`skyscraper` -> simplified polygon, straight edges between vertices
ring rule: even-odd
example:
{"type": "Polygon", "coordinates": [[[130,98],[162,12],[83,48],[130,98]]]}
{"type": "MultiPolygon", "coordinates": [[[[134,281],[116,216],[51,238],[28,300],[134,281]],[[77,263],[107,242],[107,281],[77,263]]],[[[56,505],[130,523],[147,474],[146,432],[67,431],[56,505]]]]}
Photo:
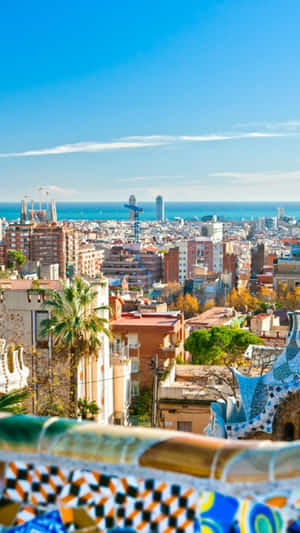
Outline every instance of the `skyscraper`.
{"type": "Polygon", "coordinates": [[[278,207],[277,210],[277,218],[279,219],[283,219],[284,217],[284,208],[282,207],[278,207]]]}
{"type": "MultiPolygon", "coordinates": [[[[136,206],[136,199],[135,195],[131,194],[129,198],[129,205],[136,206]]],[[[130,209],[129,212],[129,219],[133,221],[134,219],[134,211],[130,209]]]]}
{"type": "Polygon", "coordinates": [[[25,223],[27,220],[27,207],[25,199],[21,201],[21,215],[20,220],[21,224],[25,223]]]}
{"type": "Polygon", "coordinates": [[[164,221],[164,201],[162,196],[160,195],[156,197],[156,220],[159,221],[164,221]]]}
{"type": "Polygon", "coordinates": [[[55,200],[52,199],[51,204],[51,208],[50,221],[53,222],[57,222],[57,217],[56,204],[55,200]]]}

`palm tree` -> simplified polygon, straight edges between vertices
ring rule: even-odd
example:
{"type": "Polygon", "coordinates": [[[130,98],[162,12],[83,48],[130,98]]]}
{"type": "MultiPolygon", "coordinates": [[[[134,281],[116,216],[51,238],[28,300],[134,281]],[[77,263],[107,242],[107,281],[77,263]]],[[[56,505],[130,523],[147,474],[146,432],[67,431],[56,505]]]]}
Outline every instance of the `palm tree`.
{"type": "Polygon", "coordinates": [[[13,391],[9,393],[4,394],[0,396],[0,411],[5,411],[10,412],[16,414],[24,414],[26,411],[23,404],[28,395],[28,390],[16,390],[18,391],[13,391]]]}
{"type": "Polygon", "coordinates": [[[44,304],[50,311],[50,316],[41,322],[41,335],[45,337],[52,336],[53,344],[57,351],[67,358],[70,366],[70,409],[72,417],[77,417],[77,390],[78,366],[81,359],[90,356],[96,356],[101,344],[101,332],[110,337],[110,333],[108,329],[108,320],[100,316],[98,312],[109,309],[105,306],[94,308],[95,299],[97,295],[97,291],[90,285],[79,278],[75,278],[70,286],[62,282],[62,290],[59,292],[50,290],[44,304]]]}

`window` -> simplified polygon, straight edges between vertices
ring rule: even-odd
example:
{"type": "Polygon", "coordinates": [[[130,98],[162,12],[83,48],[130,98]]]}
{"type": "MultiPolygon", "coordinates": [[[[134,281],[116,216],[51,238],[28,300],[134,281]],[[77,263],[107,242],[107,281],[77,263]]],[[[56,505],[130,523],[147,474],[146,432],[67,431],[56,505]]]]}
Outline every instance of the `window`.
{"type": "Polygon", "coordinates": [[[180,431],[188,432],[192,432],[192,421],[178,421],[177,424],[177,430],[180,431]]]}
{"type": "Polygon", "coordinates": [[[35,314],[35,338],[36,346],[40,348],[47,348],[48,346],[48,339],[44,337],[41,336],[41,322],[46,319],[48,318],[48,312],[44,311],[37,311],[35,314]]]}
{"type": "Polygon", "coordinates": [[[139,372],[139,358],[137,357],[132,357],[130,358],[131,362],[131,373],[135,373],[139,372]]]}
{"type": "Polygon", "coordinates": [[[131,396],[133,397],[137,397],[139,394],[139,382],[137,381],[132,381],[131,384],[131,396]]]}

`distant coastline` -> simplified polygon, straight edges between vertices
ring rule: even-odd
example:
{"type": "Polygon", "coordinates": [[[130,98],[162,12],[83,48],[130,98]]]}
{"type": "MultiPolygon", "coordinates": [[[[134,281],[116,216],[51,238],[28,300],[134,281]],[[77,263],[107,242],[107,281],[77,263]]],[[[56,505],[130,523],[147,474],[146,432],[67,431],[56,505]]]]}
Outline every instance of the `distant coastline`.
{"type": "MultiPolygon", "coordinates": [[[[259,217],[273,217],[277,216],[277,207],[283,207],[285,211],[285,215],[294,216],[297,220],[300,219],[300,202],[240,202],[234,201],[232,202],[165,202],[165,214],[167,219],[171,221],[178,217],[191,220],[201,219],[201,217],[209,215],[216,215],[227,220],[255,219],[259,217]]],[[[124,206],[126,199],[122,202],[57,202],[57,212],[59,220],[128,220],[128,212],[124,206]]],[[[0,202],[0,218],[5,218],[10,221],[18,218],[20,214],[20,202],[0,202]]],[[[155,203],[154,202],[138,202],[139,206],[143,207],[144,211],[141,216],[141,220],[155,220],[155,203]]]]}

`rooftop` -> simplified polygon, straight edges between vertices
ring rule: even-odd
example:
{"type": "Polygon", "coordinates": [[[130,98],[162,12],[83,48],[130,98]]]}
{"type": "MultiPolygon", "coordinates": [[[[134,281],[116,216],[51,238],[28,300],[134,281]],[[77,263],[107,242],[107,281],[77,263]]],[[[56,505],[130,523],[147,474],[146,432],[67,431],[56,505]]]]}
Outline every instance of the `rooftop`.
{"type": "Polygon", "coordinates": [[[193,327],[197,327],[200,329],[205,329],[210,328],[216,326],[224,325],[230,322],[230,320],[234,317],[234,313],[232,308],[224,307],[219,307],[215,306],[200,314],[186,321],[189,325],[193,327]]]}
{"type": "Polygon", "coordinates": [[[0,289],[16,290],[20,290],[24,291],[32,289],[48,289],[59,290],[61,289],[61,285],[60,281],[56,280],[39,280],[39,287],[34,283],[32,287],[32,280],[27,280],[29,279],[23,280],[24,279],[18,280],[9,279],[5,280],[0,280],[0,289]]]}
{"type": "Polygon", "coordinates": [[[112,327],[115,328],[119,326],[122,327],[141,327],[166,328],[173,328],[177,324],[180,319],[180,315],[175,313],[139,313],[133,312],[135,313],[123,313],[121,318],[117,319],[112,322],[112,327]]]}

